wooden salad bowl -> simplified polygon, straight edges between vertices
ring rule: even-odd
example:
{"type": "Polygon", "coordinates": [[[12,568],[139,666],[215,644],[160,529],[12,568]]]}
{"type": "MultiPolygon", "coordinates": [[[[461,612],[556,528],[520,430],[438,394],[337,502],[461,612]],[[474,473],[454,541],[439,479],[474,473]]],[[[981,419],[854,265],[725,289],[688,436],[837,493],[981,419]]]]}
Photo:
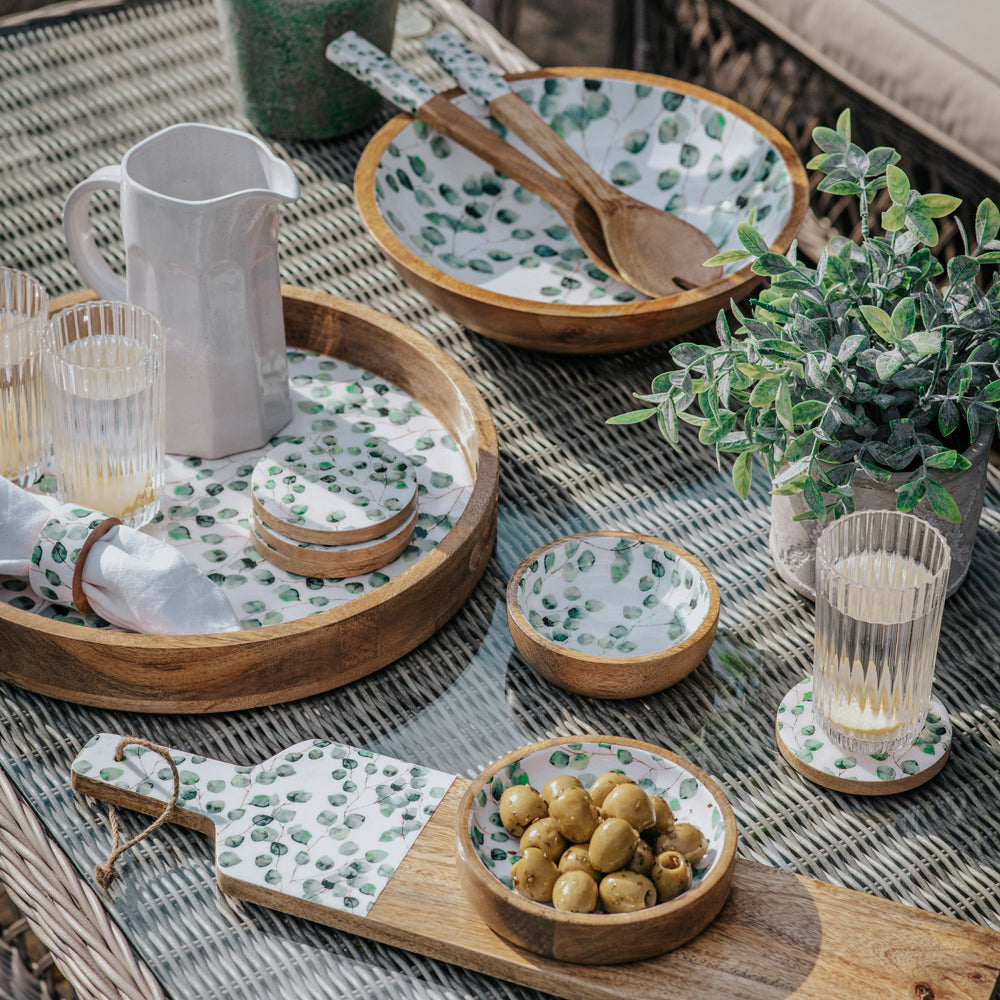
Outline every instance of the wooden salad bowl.
{"type": "MultiPolygon", "coordinates": [[[[461,202],[431,206],[430,202],[445,185],[460,191],[467,169],[486,168],[480,159],[449,169],[450,162],[421,147],[408,161],[420,163],[419,176],[408,174],[403,184],[408,193],[418,188],[427,212],[414,214],[408,224],[400,222],[399,214],[388,208],[385,179],[379,171],[407,172],[407,158],[397,147],[413,135],[413,117],[405,114],[393,118],[373,137],[361,157],[355,176],[355,194],[362,220],[403,279],[434,304],[469,329],[514,346],[558,353],[612,353],[666,341],[712,320],[734,299],[743,299],[763,280],[746,265],[702,287],[660,298],[617,301],[607,295],[600,304],[560,302],[490,288],[462,277],[491,264],[485,260],[451,273],[437,263],[436,249],[420,239],[424,219],[451,213],[451,227],[465,223],[461,202]]],[[[679,95],[712,105],[711,112],[743,120],[772,146],[787,173],[787,215],[783,224],[769,239],[775,252],[785,252],[798,232],[807,210],[809,190],[804,167],[788,140],[770,124],[740,104],[711,91],[684,82],[646,73],[593,67],[563,67],[506,76],[513,82],[555,77],[625,81],[638,87],[665,88],[679,95]]],[[[432,237],[441,249],[448,249],[455,234],[450,229],[432,237]]],[[[530,279],[529,271],[514,268],[517,289],[530,279]]],[[[478,213],[485,201],[479,198],[466,206],[465,212],[478,213]]],[[[449,99],[467,100],[457,88],[444,93],[449,99]]],[[[703,123],[695,122],[691,131],[703,134],[703,123]]],[[[669,191],[662,198],[654,191],[659,206],[668,201],[669,191]]],[[[691,189],[707,187],[700,177],[691,189]]]]}
{"type": "Polygon", "coordinates": [[[491,929],[517,946],[549,959],[577,964],[604,965],[640,961],[671,951],[695,937],[711,923],[728,899],[736,861],[737,828],[735,817],[723,791],[703,771],[669,751],[642,741],[603,735],[584,735],[543,740],[511,752],[485,769],[467,788],[458,808],[457,835],[459,876],[464,895],[491,929]],[[620,770],[639,781],[647,779],[675,804],[678,821],[697,818],[709,839],[710,866],[693,887],[675,899],[632,913],[571,913],[523,897],[502,881],[509,870],[509,861],[519,853],[516,839],[506,836],[495,815],[501,789],[513,783],[524,783],[525,772],[531,786],[540,791],[545,781],[562,773],[573,773],[585,784],[606,770],[620,770]]]}
{"type": "MultiPolygon", "coordinates": [[[[498,473],[498,448],[494,424],[484,400],[462,368],[422,335],[372,309],[322,293],[286,286],[282,287],[287,343],[369,369],[396,385],[433,412],[450,431],[473,471],[474,485],[467,506],[440,544],[390,581],[335,608],[292,621],[232,633],[176,636],[141,635],[60,622],[0,602],[0,679],[48,696],[96,707],[144,712],[191,713],[240,710],[283,702],[320,693],[365,676],[401,657],[433,634],[460,608],[489,563],[495,538],[498,473]]],[[[88,291],[53,301],[53,312],[94,295],[88,291]]]]}

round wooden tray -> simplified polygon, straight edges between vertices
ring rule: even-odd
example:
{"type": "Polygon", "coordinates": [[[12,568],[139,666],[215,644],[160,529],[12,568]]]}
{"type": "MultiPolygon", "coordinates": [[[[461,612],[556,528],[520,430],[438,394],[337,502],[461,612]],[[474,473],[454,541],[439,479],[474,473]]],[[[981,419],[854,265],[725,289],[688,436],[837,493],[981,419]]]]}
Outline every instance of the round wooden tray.
{"type": "MultiPolygon", "coordinates": [[[[363,367],[391,381],[434,412],[460,445],[473,471],[474,487],[466,508],[440,544],[387,584],[337,607],[299,620],[235,633],[183,636],[151,636],[107,631],[58,622],[0,603],[0,679],[48,696],[96,707],[144,712],[193,713],[238,710],[288,701],[326,691],[372,673],[410,651],[434,633],[463,603],[488,565],[495,537],[498,475],[498,449],[495,428],[483,398],[459,365],[417,332],[371,309],[336,297],[291,286],[282,287],[287,343],[363,367]]],[[[53,301],[53,312],[94,296],[87,291],[53,301]]]]}

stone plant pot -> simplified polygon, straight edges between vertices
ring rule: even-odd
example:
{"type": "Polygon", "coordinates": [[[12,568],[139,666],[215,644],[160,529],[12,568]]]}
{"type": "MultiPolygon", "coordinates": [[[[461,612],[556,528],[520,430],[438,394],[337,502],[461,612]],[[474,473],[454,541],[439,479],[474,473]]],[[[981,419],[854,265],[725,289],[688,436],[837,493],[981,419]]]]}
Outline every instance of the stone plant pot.
{"type": "Polygon", "coordinates": [[[391,49],[399,0],[215,0],[238,105],[249,120],[266,135],[279,138],[306,139],[331,139],[361,128],[373,120],[382,105],[378,93],[333,65],[324,55],[329,42],[347,30],[354,30],[387,53],[391,49]]]}
{"type": "MultiPolygon", "coordinates": [[[[950,545],[952,558],[947,595],[955,593],[968,571],[985,494],[987,465],[993,434],[993,425],[982,428],[977,439],[963,454],[971,463],[969,468],[959,473],[931,470],[932,477],[946,487],[956,502],[962,515],[962,521],[956,524],[944,521],[934,513],[925,498],[914,512],[940,530],[950,545]]],[[[824,525],[814,520],[793,521],[796,515],[806,511],[807,506],[801,494],[771,497],[770,552],[777,572],[794,590],[811,600],[815,600],[815,545],[824,525]]],[[[856,510],[891,510],[896,508],[896,489],[906,480],[907,472],[894,473],[887,483],[881,484],[860,473],[853,478],[856,510]]]]}

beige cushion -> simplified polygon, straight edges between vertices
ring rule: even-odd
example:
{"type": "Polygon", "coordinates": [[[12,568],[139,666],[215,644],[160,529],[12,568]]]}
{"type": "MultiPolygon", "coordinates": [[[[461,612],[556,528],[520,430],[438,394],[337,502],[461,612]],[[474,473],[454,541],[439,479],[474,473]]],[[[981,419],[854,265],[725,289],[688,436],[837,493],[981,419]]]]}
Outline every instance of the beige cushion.
{"type": "Polygon", "coordinates": [[[1000,32],[1000,0],[763,0],[730,0],[827,70],[918,130],[1000,181],[1000,51],[996,45],[1000,32]]]}

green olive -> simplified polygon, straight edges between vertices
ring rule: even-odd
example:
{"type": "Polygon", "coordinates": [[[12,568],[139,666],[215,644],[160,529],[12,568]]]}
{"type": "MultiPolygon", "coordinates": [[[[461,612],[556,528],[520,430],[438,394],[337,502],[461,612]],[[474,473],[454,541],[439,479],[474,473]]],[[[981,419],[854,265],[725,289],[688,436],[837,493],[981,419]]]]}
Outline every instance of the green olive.
{"type": "Polygon", "coordinates": [[[580,869],[562,873],[558,878],[552,890],[552,903],[557,910],[581,913],[592,913],[596,907],[598,898],[598,886],[594,879],[580,869]]]}
{"type": "Polygon", "coordinates": [[[505,789],[499,801],[499,815],[504,826],[513,836],[520,837],[531,823],[547,815],[547,808],[540,794],[529,785],[512,785],[505,789]]]}
{"type": "Polygon", "coordinates": [[[553,888],[559,875],[556,865],[537,848],[529,848],[523,852],[521,859],[512,866],[511,875],[515,891],[531,900],[542,902],[551,902],[553,888]]]}
{"type": "Polygon", "coordinates": [[[577,788],[570,788],[549,803],[549,817],[554,821],[560,832],[571,844],[589,841],[600,821],[597,808],[592,801],[588,792],[581,786],[577,788]]]}
{"type": "Polygon", "coordinates": [[[617,871],[603,877],[599,887],[599,895],[604,907],[609,913],[632,912],[644,909],[655,905],[657,900],[657,892],[653,882],[648,878],[632,871],[617,871]]]}
{"type": "Polygon", "coordinates": [[[594,880],[595,884],[599,881],[600,875],[590,862],[587,844],[577,844],[571,846],[562,854],[558,865],[560,872],[564,873],[577,870],[584,872],[594,880]]]}
{"type": "Polygon", "coordinates": [[[703,858],[707,851],[707,841],[701,831],[690,823],[677,823],[672,830],[660,836],[655,843],[654,851],[658,855],[666,851],[676,851],[684,855],[691,864],[696,864],[703,858]]]}
{"type": "Polygon", "coordinates": [[[522,853],[528,848],[533,847],[540,849],[544,855],[557,863],[568,843],[566,838],[562,836],[556,823],[550,816],[542,819],[537,820],[528,827],[520,838],[520,849],[522,853]]]}
{"type": "Polygon", "coordinates": [[[634,780],[619,771],[609,771],[599,776],[590,787],[589,791],[592,799],[597,806],[601,807],[607,794],[616,786],[624,783],[635,784],[634,780]]]}
{"type": "Polygon", "coordinates": [[[626,867],[627,869],[649,877],[653,867],[654,856],[650,845],[640,838],[633,855],[626,867]]]}
{"type": "Polygon", "coordinates": [[[573,788],[583,788],[582,784],[578,778],[572,775],[559,775],[547,781],[543,787],[541,795],[546,804],[550,805],[553,800],[557,798],[564,792],[573,788]]]}
{"type": "Polygon", "coordinates": [[[603,802],[600,815],[605,819],[615,817],[624,819],[639,832],[652,826],[655,820],[653,806],[647,794],[635,784],[619,784],[608,793],[603,802]]]}
{"type": "Polygon", "coordinates": [[[674,818],[673,813],[669,805],[661,796],[655,795],[650,797],[654,813],[654,824],[644,832],[644,836],[652,843],[662,834],[670,831],[674,825],[674,818]]]}
{"type": "Polygon", "coordinates": [[[658,901],[665,902],[675,898],[689,889],[692,883],[692,872],[690,863],[683,855],[676,851],[665,851],[657,856],[653,863],[651,877],[657,891],[658,901]]]}
{"type": "Polygon", "coordinates": [[[612,872],[622,868],[628,863],[635,851],[639,838],[637,831],[627,821],[620,818],[610,818],[599,825],[592,836],[588,851],[591,865],[599,872],[612,872]]]}

